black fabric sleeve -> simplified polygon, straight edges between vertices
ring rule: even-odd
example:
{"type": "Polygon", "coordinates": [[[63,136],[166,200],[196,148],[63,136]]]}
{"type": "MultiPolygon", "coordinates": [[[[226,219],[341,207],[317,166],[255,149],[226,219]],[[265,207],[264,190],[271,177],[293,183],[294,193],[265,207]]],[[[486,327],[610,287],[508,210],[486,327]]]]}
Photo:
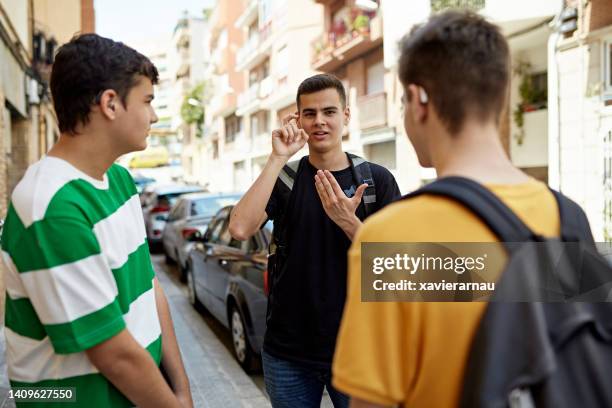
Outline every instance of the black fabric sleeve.
{"type": "Polygon", "coordinates": [[[387,205],[401,198],[401,194],[397,183],[394,177],[388,169],[374,163],[370,163],[370,165],[375,184],[376,198],[376,212],[387,205]]]}

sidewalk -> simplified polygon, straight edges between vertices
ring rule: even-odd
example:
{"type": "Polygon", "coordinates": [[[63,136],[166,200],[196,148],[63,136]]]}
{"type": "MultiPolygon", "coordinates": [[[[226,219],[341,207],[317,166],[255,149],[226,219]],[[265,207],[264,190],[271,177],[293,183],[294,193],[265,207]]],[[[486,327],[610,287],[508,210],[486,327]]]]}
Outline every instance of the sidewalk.
{"type": "MultiPolygon", "coordinates": [[[[188,375],[191,382],[192,393],[195,407],[214,408],[232,408],[236,407],[253,408],[270,407],[270,404],[263,394],[237,363],[233,357],[206,324],[202,318],[188,302],[184,289],[180,287],[163,272],[158,269],[157,275],[165,291],[170,307],[179,344],[188,375]]],[[[7,400],[9,385],[6,369],[5,358],[5,340],[3,332],[0,336],[0,408],[15,407],[13,400],[7,400]]]]}

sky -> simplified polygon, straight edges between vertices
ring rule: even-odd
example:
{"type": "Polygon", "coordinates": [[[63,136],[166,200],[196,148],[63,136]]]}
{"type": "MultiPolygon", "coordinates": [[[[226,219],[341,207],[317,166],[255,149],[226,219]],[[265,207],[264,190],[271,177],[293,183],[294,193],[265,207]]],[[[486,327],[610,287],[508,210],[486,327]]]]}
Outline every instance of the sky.
{"type": "Polygon", "coordinates": [[[202,16],[202,10],[213,5],[215,0],[94,0],[96,19],[96,33],[129,44],[140,43],[149,39],[160,39],[167,36],[169,39],[172,34],[175,24],[182,15],[184,10],[189,11],[191,15],[202,16]]]}

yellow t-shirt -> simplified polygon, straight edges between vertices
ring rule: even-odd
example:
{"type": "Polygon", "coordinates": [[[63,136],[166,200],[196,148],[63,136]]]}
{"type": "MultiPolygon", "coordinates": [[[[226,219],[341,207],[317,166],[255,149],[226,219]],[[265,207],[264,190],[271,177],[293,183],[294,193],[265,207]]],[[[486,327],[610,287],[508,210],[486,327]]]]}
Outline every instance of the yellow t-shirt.
{"type": "MultiPolygon", "coordinates": [[[[486,305],[484,302],[463,303],[441,302],[361,302],[361,242],[496,242],[496,236],[469,210],[452,200],[442,197],[425,195],[395,203],[369,218],[360,230],[349,252],[349,267],[347,299],[337,342],[333,365],[333,384],[338,390],[363,400],[384,405],[402,404],[406,407],[444,408],[457,406],[460,395],[464,368],[473,336],[486,305]]],[[[545,184],[532,179],[524,184],[508,185],[487,185],[500,198],[534,231],[545,236],[559,236],[560,224],[557,205],[554,197],[545,184]]]]}

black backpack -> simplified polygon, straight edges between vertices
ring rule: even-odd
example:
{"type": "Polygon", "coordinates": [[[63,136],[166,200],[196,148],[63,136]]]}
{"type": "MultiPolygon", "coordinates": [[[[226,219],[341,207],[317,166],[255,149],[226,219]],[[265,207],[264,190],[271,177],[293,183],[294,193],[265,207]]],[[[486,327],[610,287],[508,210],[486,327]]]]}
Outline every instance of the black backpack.
{"type": "Polygon", "coordinates": [[[508,261],[473,339],[465,370],[461,406],[466,408],[493,407],[529,408],[534,407],[612,407],[612,389],[610,377],[612,370],[612,269],[603,257],[597,252],[586,216],[579,206],[556,191],[552,191],[558,203],[561,222],[561,238],[547,239],[532,232],[505,204],[486,188],[471,180],[458,177],[449,177],[438,180],[408,196],[412,197],[423,194],[441,195],[456,200],[477,215],[496,235],[503,244],[508,254],[508,261]],[[535,241],[544,251],[533,251],[535,241]],[[524,294],[522,301],[516,301],[516,293],[524,294]]]}

